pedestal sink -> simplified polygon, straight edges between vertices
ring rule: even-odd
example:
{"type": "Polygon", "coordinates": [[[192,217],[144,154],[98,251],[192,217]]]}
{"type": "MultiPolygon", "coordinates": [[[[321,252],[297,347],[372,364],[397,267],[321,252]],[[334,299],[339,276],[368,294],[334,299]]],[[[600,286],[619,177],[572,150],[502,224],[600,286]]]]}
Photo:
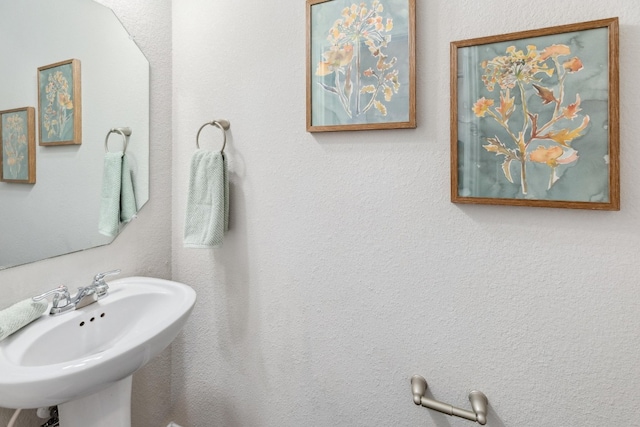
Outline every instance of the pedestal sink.
{"type": "Polygon", "coordinates": [[[83,308],[56,316],[45,315],[0,343],[0,407],[13,408],[32,408],[58,405],[61,427],[130,427],[131,376],[170,344],[184,325],[194,305],[196,296],[194,290],[183,284],[166,280],[143,277],[133,277],[109,281],[109,296],[83,308]]]}

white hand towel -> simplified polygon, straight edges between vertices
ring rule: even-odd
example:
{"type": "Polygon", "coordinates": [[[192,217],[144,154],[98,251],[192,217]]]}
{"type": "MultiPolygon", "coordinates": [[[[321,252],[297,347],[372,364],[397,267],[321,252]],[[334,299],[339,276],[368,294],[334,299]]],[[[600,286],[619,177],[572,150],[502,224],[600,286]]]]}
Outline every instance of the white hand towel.
{"type": "Polygon", "coordinates": [[[209,248],[222,245],[224,234],[228,229],[229,189],[228,185],[226,161],[223,153],[201,149],[197,149],[192,157],[186,211],[184,238],[184,246],[188,248],[209,248]]]}
{"type": "Polygon", "coordinates": [[[48,300],[34,301],[30,298],[19,302],[1,311],[0,312],[0,341],[27,325],[41,316],[46,310],[48,306],[48,300]]]}

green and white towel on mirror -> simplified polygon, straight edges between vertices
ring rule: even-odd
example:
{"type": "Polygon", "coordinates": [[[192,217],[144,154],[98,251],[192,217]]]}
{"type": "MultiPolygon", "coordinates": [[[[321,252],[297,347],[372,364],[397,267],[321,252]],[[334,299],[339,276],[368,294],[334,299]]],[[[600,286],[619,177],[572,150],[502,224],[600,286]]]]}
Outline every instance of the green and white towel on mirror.
{"type": "Polygon", "coordinates": [[[122,180],[122,162],[123,152],[106,152],[104,159],[104,164],[99,223],[99,232],[104,235],[112,237],[116,236],[119,230],[120,216],[120,203],[122,180]]]}
{"type": "Polygon", "coordinates": [[[119,214],[121,223],[127,223],[136,217],[137,212],[137,208],[131,169],[129,162],[129,157],[127,154],[123,154],[122,158],[121,175],[120,205],[119,214]]]}
{"type": "Polygon", "coordinates": [[[101,234],[112,237],[116,236],[119,231],[121,223],[127,223],[136,217],[137,209],[131,169],[129,165],[129,160],[127,155],[122,152],[106,152],[104,160],[104,166],[101,197],[99,224],[98,230],[101,234]]]}

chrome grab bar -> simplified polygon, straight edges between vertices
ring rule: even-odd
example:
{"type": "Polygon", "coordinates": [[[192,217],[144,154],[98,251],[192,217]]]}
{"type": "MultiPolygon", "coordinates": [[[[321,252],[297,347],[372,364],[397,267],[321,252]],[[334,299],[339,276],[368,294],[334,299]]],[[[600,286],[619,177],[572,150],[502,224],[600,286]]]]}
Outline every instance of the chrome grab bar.
{"type": "Polygon", "coordinates": [[[463,409],[432,399],[426,398],[425,394],[428,386],[426,380],[422,377],[418,375],[414,375],[411,379],[411,387],[414,403],[425,407],[429,409],[435,410],[448,415],[460,417],[477,422],[481,425],[485,425],[488,401],[487,397],[482,392],[474,390],[470,392],[469,397],[473,412],[463,409]]]}

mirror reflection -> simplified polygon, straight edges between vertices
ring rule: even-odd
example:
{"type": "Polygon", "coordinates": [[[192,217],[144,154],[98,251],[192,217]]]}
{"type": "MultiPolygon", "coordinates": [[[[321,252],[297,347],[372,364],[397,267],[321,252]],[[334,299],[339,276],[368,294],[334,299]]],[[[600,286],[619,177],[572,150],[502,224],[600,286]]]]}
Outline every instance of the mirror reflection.
{"type": "MultiPolygon", "coordinates": [[[[3,42],[3,65],[0,69],[2,88],[0,111],[31,107],[35,108],[35,183],[0,182],[0,269],[35,261],[110,243],[114,238],[99,233],[101,191],[105,158],[105,139],[112,128],[131,128],[126,151],[133,181],[136,204],[138,211],[149,198],[149,63],[110,8],[90,0],[3,0],[0,4],[0,38],[3,42]],[[44,120],[42,104],[38,99],[38,69],[73,59],[80,63],[79,79],[81,83],[81,140],[72,144],[39,144],[38,130],[44,120]]],[[[117,138],[109,138],[109,151],[122,151],[124,142],[117,138]]],[[[55,101],[73,107],[72,101],[58,97],[55,101]]]]}

